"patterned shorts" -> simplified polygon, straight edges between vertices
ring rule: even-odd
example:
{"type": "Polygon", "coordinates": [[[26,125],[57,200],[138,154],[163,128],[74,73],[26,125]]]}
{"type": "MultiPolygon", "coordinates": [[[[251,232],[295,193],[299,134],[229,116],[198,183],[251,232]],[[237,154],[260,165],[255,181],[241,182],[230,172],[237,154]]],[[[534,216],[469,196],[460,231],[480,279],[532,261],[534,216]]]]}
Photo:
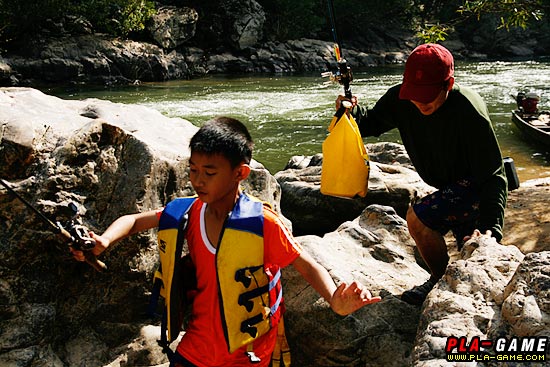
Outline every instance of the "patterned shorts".
{"type": "Polygon", "coordinates": [[[422,198],[416,198],[412,204],[412,207],[417,216],[424,225],[444,235],[451,229],[461,249],[464,236],[471,235],[476,226],[476,222],[479,217],[479,197],[470,180],[464,179],[447,186],[437,191],[422,198]]]}

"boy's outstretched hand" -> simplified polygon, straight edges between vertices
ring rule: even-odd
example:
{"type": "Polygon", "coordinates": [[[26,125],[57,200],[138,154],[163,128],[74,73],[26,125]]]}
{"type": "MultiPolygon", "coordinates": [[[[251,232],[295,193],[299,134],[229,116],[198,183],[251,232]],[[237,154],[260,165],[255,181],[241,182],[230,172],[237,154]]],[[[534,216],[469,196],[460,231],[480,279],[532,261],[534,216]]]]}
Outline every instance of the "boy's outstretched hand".
{"type": "Polygon", "coordinates": [[[304,250],[297,259],[292,263],[296,269],[304,278],[330,305],[332,310],[339,315],[347,315],[355,311],[368,304],[379,302],[381,297],[373,297],[371,293],[361,285],[355,281],[348,285],[344,282],[337,287],[331,276],[326,269],[316,261],[304,250]]]}
{"type": "Polygon", "coordinates": [[[378,302],[382,299],[378,296],[372,296],[369,290],[363,288],[363,287],[355,281],[349,285],[345,283],[340,284],[334,292],[330,300],[330,306],[334,312],[340,315],[347,315],[357,310],[366,305],[378,302]]]}

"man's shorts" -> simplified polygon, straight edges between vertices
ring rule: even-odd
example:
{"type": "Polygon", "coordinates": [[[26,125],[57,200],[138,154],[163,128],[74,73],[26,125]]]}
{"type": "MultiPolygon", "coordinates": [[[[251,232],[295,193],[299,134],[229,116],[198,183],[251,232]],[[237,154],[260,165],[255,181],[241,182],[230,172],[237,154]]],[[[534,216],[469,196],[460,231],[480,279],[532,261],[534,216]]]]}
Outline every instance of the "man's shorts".
{"type": "Polygon", "coordinates": [[[476,222],[479,217],[479,197],[470,180],[464,179],[443,188],[422,198],[418,198],[412,203],[412,207],[415,213],[422,223],[428,227],[444,235],[450,230],[454,233],[459,249],[463,246],[463,237],[471,235],[476,227],[476,222]]]}

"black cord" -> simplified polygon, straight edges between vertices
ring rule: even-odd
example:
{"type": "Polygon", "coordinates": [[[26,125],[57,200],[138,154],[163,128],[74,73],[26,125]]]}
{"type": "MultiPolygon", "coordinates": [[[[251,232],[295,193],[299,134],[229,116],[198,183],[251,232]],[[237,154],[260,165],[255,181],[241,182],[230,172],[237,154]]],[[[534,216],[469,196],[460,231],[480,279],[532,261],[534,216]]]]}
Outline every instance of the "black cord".
{"type": "MultiPolygon", "coordinates": [[[[333,36],[334,41],[336,45],[340,48],[340,45],[337,33],[336,23],[335,16],[334,5],[332,0],[327,0],[330,21],[331,23],[331,29],[333,36]]],[[[342,54],[340,49],[340,57],[342,57],[343,58],[342,54]]]]}

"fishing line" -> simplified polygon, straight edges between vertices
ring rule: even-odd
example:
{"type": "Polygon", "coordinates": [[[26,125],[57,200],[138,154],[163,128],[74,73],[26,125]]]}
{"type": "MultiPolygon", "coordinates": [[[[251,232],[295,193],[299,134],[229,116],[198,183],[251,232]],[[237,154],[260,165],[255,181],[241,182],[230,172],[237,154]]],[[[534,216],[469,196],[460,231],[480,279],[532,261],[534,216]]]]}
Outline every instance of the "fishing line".
{"type": "MultiPolygon", "coordinates": [[[[334,41],[336,46],[340,49],[340,45],[337,33],[336,23],[335,16],[334,5],[332,0],[327,0],[328,9],[329,13],[329,17],[331,24],[331,29],[334,41]]],[[[338,55],[336,55],[338,62],[342,55],[341,50],[339,50],[338,55]]]]}
{"type": "Polygon", "coordinates": [[[334,5],[332,0],[327,0],[330,22],[331,22],[332,32],[335,44],[334,45],[334,52],[335,56],[338,66],[338,71],[334,73],[327,72],[322,74],[322,76],[329,76],[333,80],[338,81],[344,88],[344,94],[348,99],[352,99],[352,94],[350,84],[353,79],[351,68],[347,64],[347,62],[343,55],[341,50],[337,33],[335,16],[334,5]]]}

